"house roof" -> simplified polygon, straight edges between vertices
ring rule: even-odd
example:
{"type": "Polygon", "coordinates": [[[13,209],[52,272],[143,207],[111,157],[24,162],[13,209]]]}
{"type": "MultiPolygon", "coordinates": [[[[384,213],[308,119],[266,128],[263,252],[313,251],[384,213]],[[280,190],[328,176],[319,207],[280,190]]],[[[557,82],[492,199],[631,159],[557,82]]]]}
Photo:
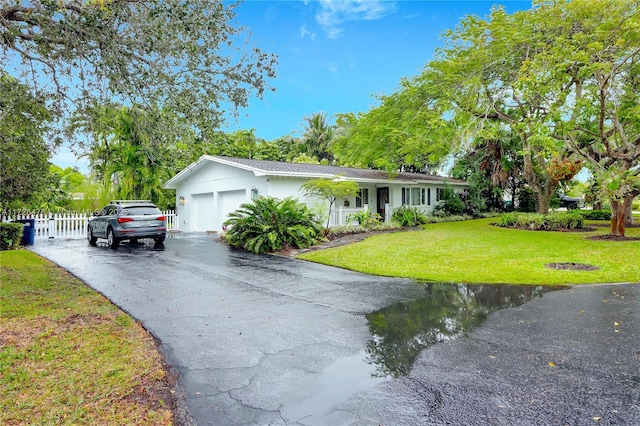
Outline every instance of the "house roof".
{"type": "Polygon", "coordinates": [[[204,155],[187,167],[164,184],[163,187],[167,189],[175,189],[179,183],[194,172],[211,163],[219,163],[253,172],[255,176],[274,176],[316,178],[332,178],[339,175],[345,179],[359,182],[378,183],[387,183],[391,182],[412,184],[441,182],[453,185],[466,185],[465,180],[448,178],[434,175],[401,172],[396,174],[391,179],[387,171],[378,170],[353,168],[325,165],[282,162],[204,155]]]}

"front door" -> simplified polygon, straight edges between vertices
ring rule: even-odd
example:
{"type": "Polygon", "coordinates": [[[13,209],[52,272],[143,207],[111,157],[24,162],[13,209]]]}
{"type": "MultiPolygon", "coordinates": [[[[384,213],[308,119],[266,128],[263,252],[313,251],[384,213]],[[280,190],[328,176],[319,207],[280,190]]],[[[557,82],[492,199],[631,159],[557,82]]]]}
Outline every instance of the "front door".
{"type": "Polygon", "coordinates": [[[386,207],[389,202],[389,187],[378,187],[377,190],[377,212],[381,217],[383,221],[386,219],[386,207]]]}

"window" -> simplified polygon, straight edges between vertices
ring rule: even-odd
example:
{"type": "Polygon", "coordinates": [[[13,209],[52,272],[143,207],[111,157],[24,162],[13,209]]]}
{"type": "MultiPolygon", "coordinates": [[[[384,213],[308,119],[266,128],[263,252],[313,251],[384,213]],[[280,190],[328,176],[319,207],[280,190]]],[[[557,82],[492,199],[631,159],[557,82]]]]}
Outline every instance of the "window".
{"type": "Polygon", "coordinates": [[[444,188],[436,188],[436,201],[438,201],[438,202],[444,199],[444,188]]]}
{"type": "Polygon", "coordinates": [[[402,188],[402,205],[410,205],[415,206],[424,205],[425,203],[426,190],[423,188],[419,188],[414,187],[410,188],[402,188]]]}
{"type": "Polygon", "coordinates": [[[427,204],[430,205],[431,205],[431,188],[428,188],[427,191],[427,204]]]}
{"type": "Polygon", "coordinates": [[[411,188],[411,205],[420,205],[421,203],[421,188],[411,188]]]}
{"type": "Polygon", "coordinates": [[[363,207],[364,204],[369,204],[368,188],[363,188],[358,191],[358,192],[356,196],[356,207],[359,208],[363,207]]]}

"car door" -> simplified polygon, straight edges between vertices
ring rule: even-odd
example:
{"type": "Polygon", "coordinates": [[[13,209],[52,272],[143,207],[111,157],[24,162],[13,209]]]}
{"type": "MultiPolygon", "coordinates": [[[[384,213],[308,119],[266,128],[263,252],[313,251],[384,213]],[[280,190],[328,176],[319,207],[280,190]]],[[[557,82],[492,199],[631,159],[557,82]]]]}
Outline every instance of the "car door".
{"type": "Polygon", "coordinates": [[[108,224],[108,220],[113,210],[113,206],[109,205],[101,210],[98,215],[92,221],[92,228],[95,236],[104,237],[106,236],[106,231],[108,224]]]}

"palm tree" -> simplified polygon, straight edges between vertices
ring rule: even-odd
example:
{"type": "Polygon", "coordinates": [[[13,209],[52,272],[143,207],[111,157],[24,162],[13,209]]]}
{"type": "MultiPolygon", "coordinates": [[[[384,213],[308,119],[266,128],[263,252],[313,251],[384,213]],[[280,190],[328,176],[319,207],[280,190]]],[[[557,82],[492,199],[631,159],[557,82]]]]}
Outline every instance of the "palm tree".
{"type": "Polygon", "coordinates": [[[303,136],[303,143],[306,149],[306,154],[319,160],[323,160],[333,161],[333,156],[330,151],[330,147],[334,137],[334,126],[329,124],[325,113],[314,113],[310,116],[304,118],[305,126],[305,132],[303,136]]]}

